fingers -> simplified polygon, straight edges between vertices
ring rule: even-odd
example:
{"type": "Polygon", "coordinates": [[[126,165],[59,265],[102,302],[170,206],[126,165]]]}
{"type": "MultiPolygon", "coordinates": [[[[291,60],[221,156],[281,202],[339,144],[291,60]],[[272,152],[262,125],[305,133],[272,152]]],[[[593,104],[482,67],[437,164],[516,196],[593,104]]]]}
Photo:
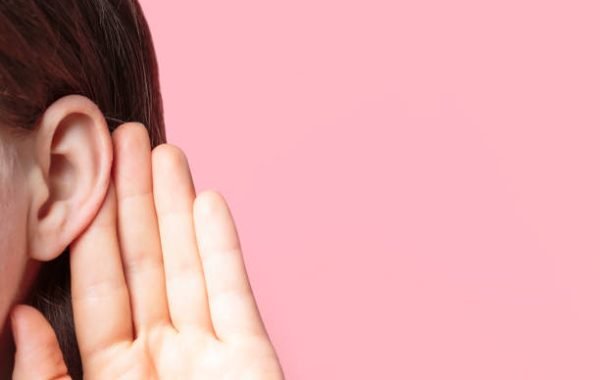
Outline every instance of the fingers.
{"type": "Polygon", "coordinates": [[[108,193],[96,217],[85,231],[72,243],[70,253],[72,299],[76,332],[84,367],[88,366],[89,362],[95,354],[118,342],[131,341],[133,337],[128,291],[122,267],[117,232],[117,203],[114,185],[111,183],[108,193]]]}
{"type": "Polygon", "coordinates": [[[153,326],[169,322],[169,317],[165,287],[165,280],[158,226],[152,190],[151,149],[148,133],[144,126],[138,123],[124,123],[113,132],[113,140],[115,156],[114,177],[118,202],[118,233],[126,279],[129,287],[133,318],[136,331],[149,329],[153,326]]]}
{"type": "Polygon", "coordinates": [[[67,368],[55,334],[49,323],[40,312],[29,306],[19,305],[13,310],[12,317],[12,328],[16,346],[15,365],[13,375],[13,380],[47,379],[64,380],[70,379],[67,373],[67,368]]]}
{"type": "Polygon", "coordinates": [[[72,246],[73,291],[76,322],[82,352],[88,354],[117,342],[132,340],[141,332],[155,326],[172,324],[179,329],[191,324],[212,331],[222,339],[239,334],[265,334],[264,328],[249,283],[234,222],[224,198],[215,191],[206,191],[197,197],[185,155],[177,148],[165,144],[152,151],[146,129],[140,123],[124,123],[113,132],[114,158],[113,176],[114,184],[96,221],[72,246]]]}
{"type": "Polygon", "coordinates": [[[152,164],[155,204],[158,218],[166,280],[167,294],[171,319],[174,326],[179,329],[189,326],[200,327],[212,332],[203,273],[194,232],[192,211],[195,194],[193,182],[186,158],[183,152],[174,146],[164,144],[155,148],[152,153],[152,164]]]}
{"type": "Polygon", "coordinates": [[[195,200],[193,209],[196,235],[203,264],[212,322],[217,336],[224,340],[240,334],[265,334],[264,328],[253,296],[244,265],[240,244],[235,226],[227,205],[224,199],[217,191],[204,191],[195,200]]]}

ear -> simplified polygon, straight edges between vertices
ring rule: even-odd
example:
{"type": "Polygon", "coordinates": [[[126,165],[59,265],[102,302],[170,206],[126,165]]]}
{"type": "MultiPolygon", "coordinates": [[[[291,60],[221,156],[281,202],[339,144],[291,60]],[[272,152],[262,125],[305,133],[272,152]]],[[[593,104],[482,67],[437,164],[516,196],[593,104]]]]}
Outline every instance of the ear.
{"type": "Polygon", "coordinates": [[[62,253],[73,240],[83,232],[97,214],[107,192],[111,177],[111,170],[113,157],[112,142],[106,121],[102,113],[95,103],[86,97],[78,95],[68,95],[56,101],[46,109],[32,135],[31,147],[34,158],[28,171],[29,203],[28,228],[29,255],[33,259],[44,261],[52,260],[62,253]]]}

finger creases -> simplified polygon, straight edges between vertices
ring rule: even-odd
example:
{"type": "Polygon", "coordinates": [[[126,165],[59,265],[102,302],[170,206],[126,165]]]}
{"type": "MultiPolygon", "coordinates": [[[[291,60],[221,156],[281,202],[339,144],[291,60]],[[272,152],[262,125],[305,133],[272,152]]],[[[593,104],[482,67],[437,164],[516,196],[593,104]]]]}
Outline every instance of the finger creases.
{"type": "Polygon", "coordinates": [[[113,173],[117,198],[118,236],[125,275],[129,290],[134,325],[137,331],[151,328],[156,325],[169,323],[169,317],[165,287],[164,271],[158,225],[153,196],[150,140],[146,129],[139,123],[127,123],[118,127],[113,134],[115,160],[113,173]]]}
{"type": "Polygon", "coordinates": [[[203,271],[194,232],[193,217],[193,204],[195,197],[195,190],[191,173],[185,154],[178,148],[169,144],[164,144],[155,148],[152,155],[153,186],[156,209],[158,217],[166,280],[167,295],[172,323],[178,330],[187,326],[193,326],[212,332],[211,323],[203,271]]]}
{"type": "Polygon", "coordinates": [[[131,341],[133,337],[129,294],[122,267],[119,245],[117,234],[116,197],[114,185],[111,184],[105,199],[96,217],[89,226],[71,245],[70,253],[72,301],[76,332],[84,367],[92,355],[121,341],[131,341]]]}
{"type": "Polygon", "coordinates": [[[224,339],[237,334],[264,334],[264,329],[250,285],[246,270],[236,227],[228,206],[224,198],[219,192],[212,190],[206,190],[198,195],[194,203],[194,214],[195,230],[206,279],[207,292],[212,320],[217,336],[224,339]]]}

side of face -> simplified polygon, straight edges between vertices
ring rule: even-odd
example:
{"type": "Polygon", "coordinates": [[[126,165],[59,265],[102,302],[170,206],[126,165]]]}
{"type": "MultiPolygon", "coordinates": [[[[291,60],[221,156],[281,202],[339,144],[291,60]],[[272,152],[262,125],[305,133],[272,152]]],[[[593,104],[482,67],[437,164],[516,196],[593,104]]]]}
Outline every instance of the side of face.
{"type": "Polygon", "coordinates": [[[57,257],[92,221],[104,200],[110,180],[113,153],[111,137],[103,115],[94,102],[80,95],[68,95],[56,101],[46,109],[35,129],[23,136],[12,136],[0,128],[0,375],[3,370],[4,354],[10,344],[8,320],[12,306],[26,296],[40,265],[57,257]]]}
{"type": "Polygon", "coordinates": [[[17,163],[17,150],[11,145],[8,137],[3,134],[0,137],[0,321],[4,321],[9,311],[12,301],[20,299],[23,295],[19,294],[22,288],[21,282],[25,280],[25,274],[28,263],[27,254],[27,242],[26,238],[27,232],[26,222],[27,216],[27,203],[22,191],[25,183],[25,178],[17,163]]]}

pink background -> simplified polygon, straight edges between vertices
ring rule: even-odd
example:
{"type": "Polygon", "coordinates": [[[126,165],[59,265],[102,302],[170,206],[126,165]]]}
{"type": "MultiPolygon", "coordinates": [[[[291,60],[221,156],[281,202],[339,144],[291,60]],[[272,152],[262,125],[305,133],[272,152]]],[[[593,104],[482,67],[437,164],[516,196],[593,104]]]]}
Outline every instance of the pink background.
{"type": "Polygon", "coordinates": [[[188,151],[198,188],[216,188],[226,196],[236,217],[251,277],[266,322],[289,379],[512,379],[600,379],[600,25],[598,0],[531,1],[421,0],[186,1],[142,0],[155,40],[160,62],[169,140],[188,151]]]}

